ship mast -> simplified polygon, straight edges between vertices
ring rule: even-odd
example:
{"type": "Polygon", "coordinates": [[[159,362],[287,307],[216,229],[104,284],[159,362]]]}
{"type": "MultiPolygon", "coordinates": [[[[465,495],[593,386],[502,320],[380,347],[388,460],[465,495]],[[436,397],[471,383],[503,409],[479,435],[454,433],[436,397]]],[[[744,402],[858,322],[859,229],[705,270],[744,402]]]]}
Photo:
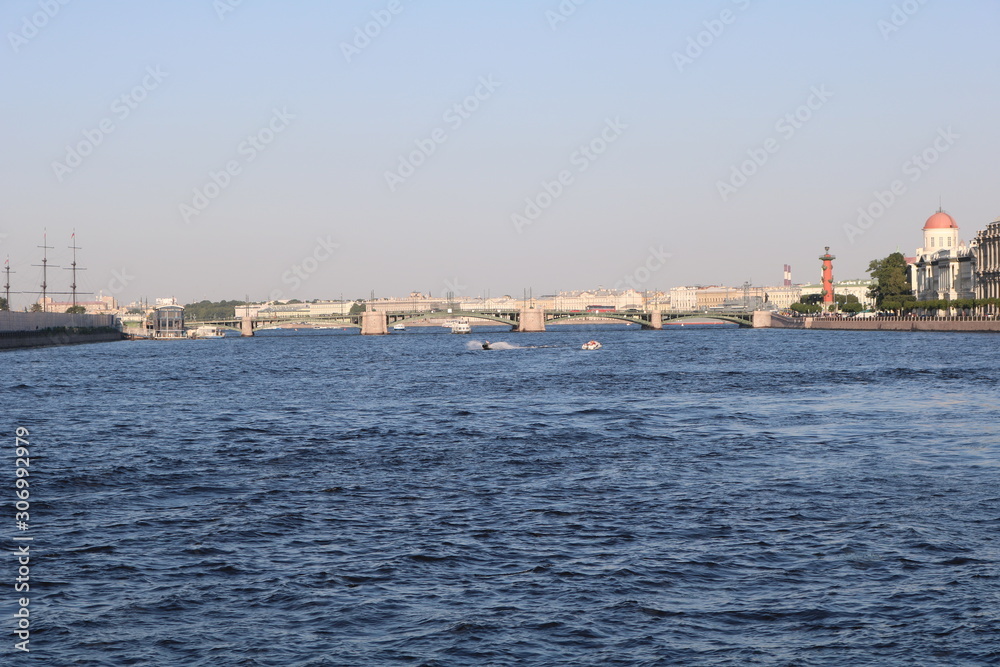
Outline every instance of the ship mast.
{"type": "Polygon", "coordinates": [[[43,270],[41,289],[42,312],[46,312],[47,306],[46,300],[47,292],[47,270],[48,266],[47,261],[47,249],[53,249],[53,247],[47,245],[47,229],[43,231],[43,245],[38,247],[43,249],[43,259],[41,265],[32,265],[35,266],[40,266],[43,270]]]}
{"type": "MultiPolygon", "coordinates": [[[[76,254],[76,250],[83,249],[76,246],[75,235],[75,228],[71,236],[72,244],[69,248],[73,250],[73,259],[70,268],[65,270],[72,270],[72,276],[71,291],[72,295],[72,305],[74,309],[77,305],[77,294],[76,273],[77,269],[76,254]]],[[[82,268],[78,270],[87,270],[82,268]]]]}
{"type": "Polygon", "coordinates": [[[5,294],[5,301],[8,311],[10,308],[10,289],[9,276],[11,272],[9,264],[9,254],[5,261],[4,272],[5,270],[5,282],[4,286],[5,294]]]}

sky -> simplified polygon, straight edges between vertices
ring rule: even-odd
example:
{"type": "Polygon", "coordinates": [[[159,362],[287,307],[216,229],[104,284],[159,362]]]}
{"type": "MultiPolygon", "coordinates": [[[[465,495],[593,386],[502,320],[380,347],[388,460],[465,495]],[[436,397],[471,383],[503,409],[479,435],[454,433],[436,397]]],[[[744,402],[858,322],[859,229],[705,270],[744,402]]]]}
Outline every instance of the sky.
{"type": "Polygon", "coordinates": [[[50,291],[69,291],[72,233],[76,233],[79,290],[128,300],[172,296],[179,300],[355,298],[423,293],[478,296],[607,287],[662,290],[681,285],[780,285],[784,263],[799,283],[818,281],[824,246],[836,256],[836,279],[863,278],[870,260],[921,246],[921,226],[940,205],[956,219],[966,242],[1000,214],[997,174],[1000,4],[990,0],[847,0],[835,3],[743,0],[665,3],[661,0],[351,1],[179,0],[159,3],[109,0],[9,0],[0,5],[0,125],[5,133],[0,161],[0,256],[11,263],[14,307],[38,298],[43,232],[48,234],[50,291]]]}

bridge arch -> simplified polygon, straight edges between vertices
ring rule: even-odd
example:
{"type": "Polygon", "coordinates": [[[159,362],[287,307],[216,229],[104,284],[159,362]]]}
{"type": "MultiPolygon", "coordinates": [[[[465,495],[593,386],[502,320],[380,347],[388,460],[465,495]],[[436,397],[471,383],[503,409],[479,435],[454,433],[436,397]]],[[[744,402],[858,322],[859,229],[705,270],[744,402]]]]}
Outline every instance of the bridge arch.
{"type": "Polygon", "coordinates": [[[695,314],[673,314],[664,312],[662,316],[663,322],[673,322],[697,320],[717,320],[736,324],[743,328],[752,328],[752,315],[743,316],[735,314],[699,313],[695,314]]]}
{"type": "Polygon", "coordinates": [[[412,313],[386,313],[389,324],[405,323],[413,321],[432,319],[453,319],[466,318],[472,320],[487,320],[508,326],[517,327],[518,323],[516,314],[508,313],[499,313],[456,311],[449,312],[443,311],[432,312],[428,311],[412,313]]]}
{"type": "Polygon", "coordinates": [[[620,321],[644,326],[648,326],[650,322],[648,316],[645,319],[641,317],[642,313],[604,312],[580,312],[578,313],[546,313],[546,324],[554,324],[576,320],[595,319],[595,318],[616,320],[620,321]]]}

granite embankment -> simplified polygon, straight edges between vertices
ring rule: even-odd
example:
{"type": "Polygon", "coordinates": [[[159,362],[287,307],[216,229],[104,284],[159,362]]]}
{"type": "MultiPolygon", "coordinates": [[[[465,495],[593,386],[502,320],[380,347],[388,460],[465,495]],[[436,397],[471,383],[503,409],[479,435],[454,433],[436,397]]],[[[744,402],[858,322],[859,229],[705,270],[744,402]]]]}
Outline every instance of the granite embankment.
{"type": "Polygon", "coordinates": [[[119,341],[123,339],[114,315],[18,312],[0,311],[0,349],[50,346],[119,341]]]}
{"type": "Polygon", "coordinates": [[[754,317],[754,328],[810,329],[829,330],[874,331],[977,332],[991,332],[1000,333],[1000,320],[981,316],[965,317],[941,317],[931,318],[909,317],[884,317],[863,319],[828,317],[790,317],[764,312],[755,312],[754,317]]]}

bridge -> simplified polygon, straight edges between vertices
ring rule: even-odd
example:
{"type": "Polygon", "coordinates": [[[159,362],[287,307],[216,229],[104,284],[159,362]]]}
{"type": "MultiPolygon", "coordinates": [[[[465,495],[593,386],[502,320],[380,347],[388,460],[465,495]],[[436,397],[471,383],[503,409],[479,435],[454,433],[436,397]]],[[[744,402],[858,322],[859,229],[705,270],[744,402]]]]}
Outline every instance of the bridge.
{"type": "Polygon", "coordinates": [[[491,323],[510,326],[512,331],[525,332],[544,332],[547,326],[587,320],[612,320],[639,325],[642,329],[659,330],[667,323],[709,319],[737,324],[741,329],[754,327],[754,313],[747,311],[661,311],[657,310],[589,311],[547,310],[540,308],[519,309],[427,311],[371,311],[298,318],[263,316],[206,321],[189,321],[188,326],[206,325],[239,330],[243,336],[253,336],[256,329],[280,323],[321,324],[359,328],[362,335],[386,335],[392,325],[432,319],[451,320],[478,320],[480,324],[491,323]]]}

